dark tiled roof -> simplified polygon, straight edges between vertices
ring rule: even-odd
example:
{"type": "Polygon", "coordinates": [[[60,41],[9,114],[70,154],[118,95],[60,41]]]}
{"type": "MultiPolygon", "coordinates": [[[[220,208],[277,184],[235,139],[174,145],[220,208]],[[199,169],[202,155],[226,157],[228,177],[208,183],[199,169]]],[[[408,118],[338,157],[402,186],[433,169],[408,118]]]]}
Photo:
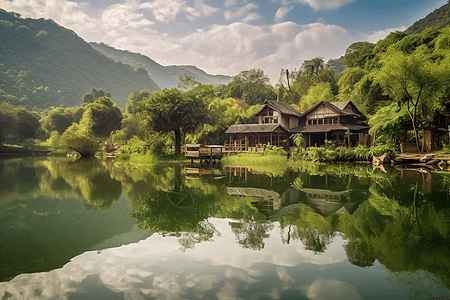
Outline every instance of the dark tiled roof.
{"type": "Polygon", "coordinates": [[[328,102],[331,104],[342,110],[344,110],[344,109],[350,101],[346,101],[344,102],[328,102]]]}
{"type": "Polygon", "coordinates": [[[270,124],[243,124],[231,125],[224,134],[233,134],[252,133],[268,133],[273,132],[279,127],[288,132],[290,132],[278,123],[274,123],[270,124]]]}
{"type": "Polygon", "coordinates": [[[335,112],[340,115],[344,115],[353,116],[357,114],[347,112],[342,109],[351,101],[341,102],[331,102],[321,101],[315,105],[302,114],[302,117],[306,116],[308,114],[312,111],[314,110],[322,104],[329,108],[335,112]]]}
{"type": "Polygon", "coordinates": [[[264,105],[259,111],[252,115],[252,117],[253,117],[259,114],[266,106],[267,105],[283,114],[292,115],[300,117],[302,113],[298,111],[288,104],[283,102],[272,101],[267,99],[264,103],[264,105]]]}
{"type": "Polygon", "coordinates": [[[293,133],[318,133],[322,132],[341,131],[345,131],[350,130],[351,132],[369,129],[369,126],[364,125],[348,124],[332,124],[328,125],[310,125],[300,126],[296,128],[289,130],[293,133]]]}
{"type": "Polygon", "coordinates": [[[266,100],[267,104],[279,110],[281,113],[290,115],[301,116],[302,114],[302,113],[298,111],[288,104],[287,103],[274,101],[266,100]]]}

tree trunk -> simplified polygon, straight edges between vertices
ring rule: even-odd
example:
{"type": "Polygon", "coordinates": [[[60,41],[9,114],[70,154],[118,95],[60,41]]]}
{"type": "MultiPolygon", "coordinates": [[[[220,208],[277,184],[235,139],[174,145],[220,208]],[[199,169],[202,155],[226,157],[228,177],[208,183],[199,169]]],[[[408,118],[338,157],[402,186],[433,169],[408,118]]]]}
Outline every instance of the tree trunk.
{"type": "Polygon", "coordinates": [[[180,128],[178,128],[174,130],[175,138],[175,150],[177,155],[181,155],[181,132],[180,128]]]}

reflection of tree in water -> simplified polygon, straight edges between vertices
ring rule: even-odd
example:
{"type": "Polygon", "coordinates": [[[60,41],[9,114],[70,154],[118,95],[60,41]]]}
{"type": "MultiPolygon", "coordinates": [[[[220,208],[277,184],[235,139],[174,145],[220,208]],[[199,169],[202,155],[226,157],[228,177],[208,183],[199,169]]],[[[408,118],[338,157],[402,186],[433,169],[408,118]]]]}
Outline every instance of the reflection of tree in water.
{"type": "Polygon", "coordinates": [[[186,232],[182,233],[178,241],[182,247],[181,248],[183,252],[187,249],[193,249],[196,244],[203,242],[209,241],[209,242],[213,241],[214,235],[221,236],[221,233],[215,228],[213,224],[208,221],[210,220],[205,220],[198,223],[196,232],[186,232]]]}
{"type": "Polygon", "coordinates": [[[33,165],[33,159],[29,158],[22,158],[18,159],[0,160],[0,197],[5,198],[19,198],[34,190],[39,189],[39,179],[36,170],[33,165]]]}
{"type": "Polygon", "coordinates": [[[243,218],[238,221],[240,222],[230,222],[231,227],[236,236],[236,239],[240,245],[244,248],[248,248],[254,250],[261,250],[265,247],[264,239],[271,237],[270,236],[269,231],[273,229],[274,225],[273,223],[266,221],[256,220],[252,217],[250,218],[243,218]]]}
{"type": "Polygon", "coordinates": [[[81,194],[83,198],[85,207],[94,207],[101,210],[110,208],[112,204],[119,200],[122,192],[122,187],[121,182],[111,178],[109,171],[102,162],[96,159],[81,159],[76,161],[64,159],[44,160],[42,163],[49,171],[52,177],[46,180],[51,180],[47,187],[58,193],[66,191],[68,186],[72,189],[78,190],[81,194]]]}
{"type": "Polygon", "coordinates": [[[208,220],[215,206],[215,195],[206,193],[201,187],[188,184],[182,179],[180,166],[177,165],[173,168],[169,168],[173,175],[163,185],[155,187],[153,191],[139,195],[139,199],[135,201],[137,204],[130,216],[137,218],[137,223],[140,228],[165,235],[174,235],[179,237],[179,242],[182,250],[191,249],[198,243],[205,241],[212,241],[214,234],[221,235],[208,220]],[[171,184],[172,188],[167,184],[171,184]]]}
{"type": "Polygon", "coordinates": [[[371,254],[370,248],[366,241],[362,240],[349,241],[345,246],[345,250],[347,257],[348,261],[354,265],[361,267],[368,267],[372,266],[375,261],[375,257],[371,254]]]}
{"type": "MultiPolygon", "coordinates": [[[[348,258],[351,263],[362,267],[371,265],[376,258],[381,263],[399,279],[402,271],[411,274],[426,271],[432,275],[434,281],[439,281],[443,287],[450,288],[450,233],[450,228],[445,210],[438,210],[435,206],[442,206],[439,196],[427,193],[419,189],[419,180],[413,185],[402,184],[408,188],[405,195],[399,195],[397,190],[405,190],[404,186],[397,189],[394,183],[387,187],[375,184],[370,189],[369,199],[359,207],[352,217],[343,216],[340,222],[341,229],[346,235],[349,241],[345,247],[348,258]]],[[[418,179],[421,175],[417,173],[418,179]]]]}
{"type": "Polygon", "coordinates": [[[330,244],[333,240],[335,233],[333,232],[327,232],[309,228],[302,228],[298,230],[298,237],[302,242],[306,250],[312,251],[316,254],[322,253],[326,250],[326,246],[330,244]]]}

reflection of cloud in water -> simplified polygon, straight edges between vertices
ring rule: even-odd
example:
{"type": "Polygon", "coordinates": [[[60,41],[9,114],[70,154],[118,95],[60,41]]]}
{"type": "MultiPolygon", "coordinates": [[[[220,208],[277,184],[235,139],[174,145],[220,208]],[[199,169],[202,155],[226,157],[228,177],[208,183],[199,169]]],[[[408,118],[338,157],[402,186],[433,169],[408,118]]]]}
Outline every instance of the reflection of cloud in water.
{"type": "Polygon", "coordinates": [[[318,299],[331,291],[342,291],[342,295],[357,295],[356,290],[347,283],[335,281],[316,281],[305,289],[300,289],[306,282],[296,282],[286,269],[304,263],[317,264],[330,264],[342,262],[346,259],[342,238],[337,237],[324,253],[319,256],[304,249],[301,243],[282,244],[278,225],[271,231],[265,247],[261,252],[241,248],[234,240],[234,236],[228,224],[230,220],[210,219],[222,236],[214,236],[214,242],[201,243],[183,253],[179,249],[179,245],[176,237],[162,237],[156,234],[137,243],[104,250],[100,253],[94,252],[87,252],[74,258],[62,268],[45,273],[23,274],[6,283],[0,283],[0,297],[12,294],[11,299],[47,299],[51,298],[66,299],[73,293],[95,293],[97,288],[85,283],[92,278],[98,278],[102,285],[111,291],[124,294],[125,298],[135,299],[153,297],[160,297],[173,299],[205,297],[211,294],[220,299],[238,299],[241,291],[248,292],[252,286],[262,286],[256,292],[278,298],[286,290],[301,290],[312,299],[318,299]],[[262,280],[270,274],[271,278],[270,284],[263,284],[262,280]]]}
{"type": "Polygon", "coordinates": [[[338,299],[352,300],[361,299],[361,298],[356,290],[353,285],[342,281],[335,280],[331,280],[318,278],[312,284],[307,287],[303,288],[304,293],[306,294],[309,299],[313,300],[318,299],[319,300],[335,299],[340,300],[338,299]]]}

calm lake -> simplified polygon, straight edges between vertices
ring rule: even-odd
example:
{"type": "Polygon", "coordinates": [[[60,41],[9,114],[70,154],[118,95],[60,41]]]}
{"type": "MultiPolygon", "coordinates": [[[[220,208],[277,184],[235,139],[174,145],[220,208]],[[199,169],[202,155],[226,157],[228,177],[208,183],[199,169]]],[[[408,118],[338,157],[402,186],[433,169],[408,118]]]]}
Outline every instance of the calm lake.
{"type": "Polygon", "coordinates": [[[332,164],[326,165],[300,165],[294,169],[250,170],[240,167],[227,167],[211,170],[198,168],[179,163],[164,163],[144,166],[110,161],[76,161],[72,158],[30,158],[0,159],[0,299],[359,299],[450,299],[450,174],[391,170],[386,173],[369,165],[332,164]]]}

